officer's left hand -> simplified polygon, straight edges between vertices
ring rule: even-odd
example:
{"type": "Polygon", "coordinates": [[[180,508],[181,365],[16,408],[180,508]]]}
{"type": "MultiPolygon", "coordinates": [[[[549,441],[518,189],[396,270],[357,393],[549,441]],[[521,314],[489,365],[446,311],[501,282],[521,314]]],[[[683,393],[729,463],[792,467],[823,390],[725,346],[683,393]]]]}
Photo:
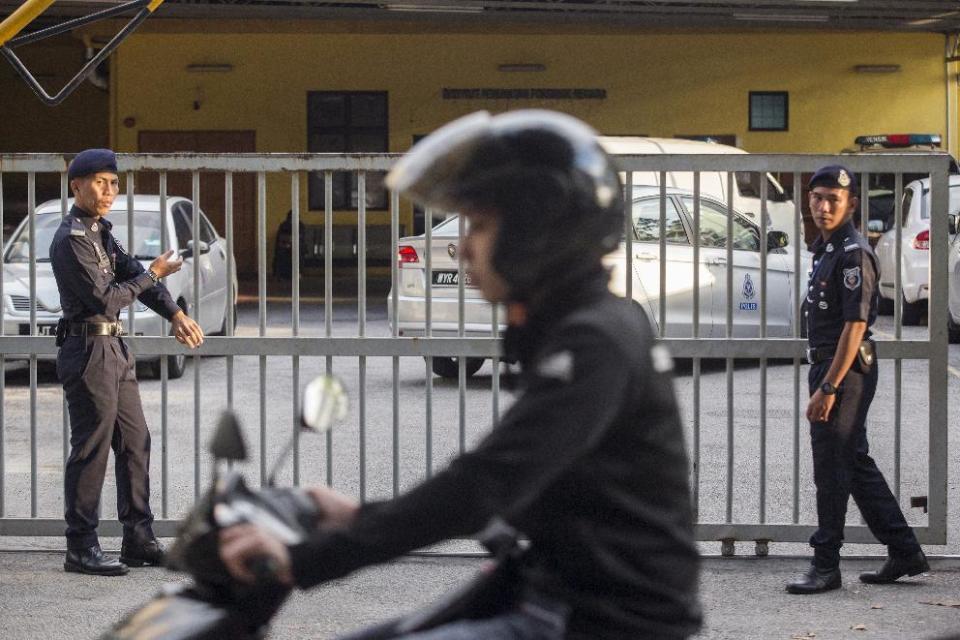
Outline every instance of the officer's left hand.
{"type": "Polygon", "coordinates": [[[806,416],[809,422],[824,422],[828,421],[829,415],[833,408],[836,400],[836,396],[832,394],[828,396],[818,389],[811,398],[807,407],[806,416]]]}
{"type": "Polygon", "coordinates": [[[174,335],[179,342],[191,348],[195,348],[199,346],[203,343],[203,332],[199,325],[181,310],[171,320],[174,335]]]}

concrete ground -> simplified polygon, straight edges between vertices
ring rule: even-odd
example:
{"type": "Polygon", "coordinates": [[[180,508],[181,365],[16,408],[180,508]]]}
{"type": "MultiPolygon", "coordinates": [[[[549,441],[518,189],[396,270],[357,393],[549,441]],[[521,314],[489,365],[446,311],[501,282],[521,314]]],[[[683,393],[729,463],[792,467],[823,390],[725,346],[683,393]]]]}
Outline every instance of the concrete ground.
{"type": "MultiPolygon", "coordinates": [[[[858,573],[878,566],[878,558],[843,560],[844,585],[841,590],[818,596],[790,596],[783,591],[783,583],[806,567],[806,559],[796,557],[738,558],[707,557],[704,562],[700,589],[707,622],[698,639],[740,639],[825,640],[855,638],[888,639],[960,639],[960,558],[935,559],[930,573],[889,586],[872,586],[859,583],[858,573]]],[[[32,639],[93,638],[128,611],[146,601],[161,585],[182,579],[178,575],[154,568],[136,569],[120,578],[99,578],[62,572],[62,552],[38,551],[0,551],[0,637],[9,640],[32,639]]],[[[416,556],[366,570],[308,592],[296,593],[275,622],[271,639],[334,638],[338,633],[399,614],[429,601],[476,572],[480,559],[459,557],[416,556]]],[[[105,538],[104,548],[116,550],[105,538]]]]}

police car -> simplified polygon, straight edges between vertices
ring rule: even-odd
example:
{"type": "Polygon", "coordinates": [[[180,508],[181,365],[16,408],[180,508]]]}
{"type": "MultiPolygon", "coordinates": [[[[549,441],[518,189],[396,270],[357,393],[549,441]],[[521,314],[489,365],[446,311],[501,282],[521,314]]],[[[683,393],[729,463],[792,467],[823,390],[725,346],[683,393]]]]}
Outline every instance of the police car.
{"type": "MultiPolygon", "coordinates": [[[[733,283],[731,306],[733,337],[755,337],[760,335],[761,309],[761,239],[759,227],[743,214],[733,213],[733,263],[727,264],[726,231],[729,210],[722,202],[702,195],[700,201],[700,229],[699,290],[694,290],[693,193],[672,187],[666,190],[666,248],[665,335],[669,337],[692,337],[694,294],[699,294],[699,337],[726,337],[727,273],[732,267],[733,283]]],[[[425,235],[400,239],[398,249],[397,332],[404,337],[425,335],[427,287],[431,294],[431,332],[433,336],[458,336],[460,275],[458,269],[460,218],[454,215],[433,228],[430,251],[431,271],[427,277],[425,235]]],[[[660,316],[660,187],[633,187],[632,296],[657,326],[660,316]]],[[[774,230],[768,233],[766,336],[783,337],[794,336],[795,285],[794,256],[784,233],[774,230]]],[[[464,283],[464,336],[489,337],[494,334],[494,309],[466,279],[464,283]]],[[[623,296],[626,291],[626,242],[604,259],[611,272],[611,290],[623,296]]],[[[433,372],[444,377],[457,377],[459,366],[455,358],[433,358],[433,372]]],[[[483,358],[469,358],[465,369],[470,376],[482,367],[483,358]]],[[[506,330],[504,310],[497,310],[497,332],[506,330]]],[[[806,269],[810,263],[810,253],[802,249],[801,268],[806,269]]],[[[393,323],[393,290],[388,297],[389,317],[393,323]]]]}
{"type": "MultiPolygon", "coordinates": [[[[227,253],[225,240],[218,235],[204,213],[200,211],[199,238],[193,239],[193,206],[190,200],[172,196],[167,198],[165,215],[160,216],[160,196],[135,195],[133,206],[134,230],[133,243],[128,246],[127,198],[117,198],[107,219],[113,224],[112,232],[115,239],[146,267],[161,252],[161,224],[165,224],[169,246],[184,257],[184,267],[163,280],[173,299],[199,322],[205,334],[222,333],[226,327],[227,309],[227,253]],[[194,307],[193,272],[195,268],[200,271],[199,314],[194,307]]],[[[29,282],[30,249],[28,219],[24,219],[11,236],[3,251],[4,286],[3,305],[4,334],[9,335],[29,335],[31,302],[29,282]]],[[[61,200],[51,200],[37,207],[35,216],[36,294],[36,318],[38,335],[53,335],[61,313],[60,299],[49,256],[49,248],[54,234],[61,222],[61,200]]],[[[161,336],[161,317],[139,302],[134,302],[134,327],[136,335],[161,336]]],[[[186,363],[186,355],[169,356],[168,374],[172,379],[182,376],[186,363]]],[[[142,362],[149,362],[155,374],[159,376],[160,356],[137,358],[142,362]]],[[[120,319],[129,332],[129,306],[121,312],[120,319]]],[[[67,210],[72,206],[74,200],[68,199],[67,210]]],[[[234,293],[237,286],[234,275],[234,293]]]]}

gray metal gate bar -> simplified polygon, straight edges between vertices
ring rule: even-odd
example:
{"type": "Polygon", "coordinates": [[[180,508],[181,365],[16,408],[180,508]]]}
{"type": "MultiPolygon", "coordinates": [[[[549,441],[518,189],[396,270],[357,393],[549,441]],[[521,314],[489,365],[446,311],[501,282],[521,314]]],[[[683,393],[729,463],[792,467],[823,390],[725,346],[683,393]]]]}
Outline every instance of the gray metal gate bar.
{"type": "MultiPolygon", "coordinates": [[[[193,248],[191,254],[192,258],[193,304],[192,314],[195,321],[200,324],[202,320],[202,313],[200,297],[200,263],[202,254],[200,248],[200,181],[199,170],[194,170],[191,175],[192,189],[192,228],[193,248]]],[[[201,490],[201,453],[203,449],[201,437],[201,387],[200,383],[201,363],[201,355],[195,353],[192,358],[194,367],[194,405],[193,409],[194,419],[194,497],[199,497],[201,490]]]]}
{"type": "MultiPolygon", "coordinates": [[[[433,251],[432,240],[432,229],[434,222],[434,214],[432,209],[425,207],[425,222],[424,226],[425,234],[425,323],[424,338],[428,340],[432,337],[432,256],[433,251]]],[[[425,453],[426,478],[431,478],[433,469],[433,417],[432,413],[433,405],[432,399],[433,391],[433,374],[432,370],[433,358],[428,355],[425,359],[425,403],[426,420],[425,431],[426,436],[425,453]]]]}
{"type": "MultiPolygon", "coordinates": [[[[358,245],[357,249],[358,263],[357,301],[358,307],[358,337],[363,338],[366,333],[366,174],[361,170],[358,174],[357,189],[358,193],[358,214],[357,218],[358,232],[358,245]]],[[[359,425],[358,433],[359,443],[359,493],[361,502],[366,502],[367,494],[366,486],[367,482],[366,414],[367,368],[366,356],[360,355],[358,359],[359,395],[358,417],[359,425]]]]}
{"type": "MultiPolygon", "coordinates": [[[[300,261],[301,257],[300,244],[300,172],[290,172],[291,200],[291,314],[292,318],[291,331],[293,337],[299,337],[300,321],[300,261]]],[[[301,432],[299,416],[300,408],[300,362],[299,355],[295,354],[292,358],[292,421],[291,425],[293,442],[293,485],[300,486],[300,436],[301,432]]],[[[233,287],[232,282],[228,280],[229,286],[233,287]]]]}
{"type": "MultiPolygon", "coordinates": [[[[169,420],[168,403],[169,399],[168,378],[168,356],[160,356],[159,365],[161,388],[161,467],[162,471],[161,484],[161,518],[167,518],[169,513],[169,420]]],[[[159,206],[161,218],[161,255],[171,248],[167,220],[167,171],[161,171],[159,175],[159,206]]],[[[165,336],[169,331],[167,322],[161,318],[160,328],[160,335],[165,336]]]]}
{"type": "MultiPolygon", "coordinates": [[[[332,275],[333,237],[333,204],[332,195],[333,191],[331,171],[324,171],[324,310],[324,335],[329,340],[332,335],[333,309],[333,279],[332,275]]],[[[328,430],[326,434],[326,482],[328,486],[333,486],[333,442],[332,431],[328,430]]],[[[332,354],[328,354],[325,363],[325,370],[328,375],[333,375],[333,361],[332,354]]]]}
{"type": "MultiPolygon", "coordinates": [[[[399,263],[398,256],[399,234],[399,194],[391,190],[390,197],[390,225],[391,241],[390,248],[391,288],[391,337],[395,339],[399,338],[399,263]]],[[[399,356],[392,356],[392,455],[393,469],[392,488],[393,496],[397,496],[400,491],[400,418],[399,385],[400,361],[399,356]]]]}
{"type": "MultiPolygon", "coordinates": [[[[794,172],[793,177],[794,228],[794,326],[793,339],[799,339],[801,335],[801,323],[805,321],[801,314],[801,304],[805,291],[805,281],[801,264],[800,242],[802,237],[801,226],[802,215],[801,202],[802,193],[801,184],[801,174],[794,172]]],[[[801,360],[797,357],[793,357],[793,384],[794,404],[792,453],[793,461],[792,480],[793,504],[792,522],[798,525],[800,516],[800,494],[799,490],[800,474],[800,425],[801,395],[800,391],[801,381],[800,368],[801,360]]]]}
{"type": "MultiPolygon", "coordinates": [[[[766,523],[767,463],[767,403],[768,381],[768,361],[765,357],[760,359],[760,390],[759,394],[760,410],[759,503],[759,523],[766,523]]],[[[768,263],[768,244],[767,239],[768,227],[767,223],[768,211],[767,201],[768,195],[768,186],[765,174],[761,173],[758,177],[761,185],[760,192],[761,205],[760,220],[760,256],[761,260],[760,325],[760,340],[767,338],[768,279],[767,275],[768,263]]],[[[732,271],[734,261],[730,260],[728,264],[728,272],[732,271]]],[[[732,234],[727,241],[728,246],[732,246],[732,234]]],[[[728,306],[732,306],[732,296],[728,300],[728,306]]],[[[728,218],[733,215],[732,209],[728,218]]]]}
{"type": "MultiPolygon", "coordinates": [[[[0,519],[6,516],[6,504],[5,500],[6,490],[6,427],[5,418],[6,396],[5,380],[6,372],[6,351],[0,350],[0,519]]],[[[5,197],[4,193],[3,172],[0,170],[0,231],[4,224],[4,205],[5,197]]],[[[0,301],[5,301],[5,271],[0,265],[0,301]]],[[[5,334],[5,323],[0,322],[0,340],[5,334]]],[[[5,256],[0,256],[0,260],[5,260],[5,256]]]]}
{"type": "MultiPolygon", "coordinates": [[[[903,211],[902,207],[903,175],[898,173],[895,178],[895,264],[897,265],[895,275],[895,298],[896,302],[895,339],[902,340],[902,271],[903,267],[902,254],[902,233],[903,211]]],[[[896,445],[895,450],[894,483],[894,494],[899,503],[901,486],[900,475],[900,454],[899,450],[902,416],[902,361],[898,359],[894,363],[894,437],[896,445]]]]}
{"type": "MultiPolygon", "coordinates": [[[[266,336],[267,323],[266,238],[267,233],[266,222],[266,173],[260,170],[257,174],[257,247],[259,334],[261,338],[266,336]]],[[[259,360],[259,451],[260,483],[262,487],[266,481],[268,472],[266,462],[267,438],[267,413],[266,398],[267,376],[267,354],[261,354],[259,360]]]]}
{"type": "MultiPolygon", "coordinates": [[[[38,450],[36,413],[37,391],[37,359],[36,354],[30,354],[29,365],[30,395],[30,459],[31,463],[30,476],[30,510],[32,518],[36,518],[38,511],[38,450]]],[[[36,175],[31,171],[28,175],[28,208],[29,268],[30,315],[29,324],[29,332],[31,336],[37,335],[36,316],[37,307],[36,290],[36,250],[35,207],[36,175]]]]}

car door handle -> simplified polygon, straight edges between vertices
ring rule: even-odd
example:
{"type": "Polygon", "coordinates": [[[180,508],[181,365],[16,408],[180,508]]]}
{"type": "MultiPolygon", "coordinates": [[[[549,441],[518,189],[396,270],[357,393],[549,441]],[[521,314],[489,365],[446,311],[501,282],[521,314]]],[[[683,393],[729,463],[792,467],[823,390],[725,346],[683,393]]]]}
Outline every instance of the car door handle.
{"type": "Polygon", "coordinates": [[[635,259],[643,261],[655,261],[658,259],[657,255],[652,253],[646,252],[635,253],[635,259]]]}

